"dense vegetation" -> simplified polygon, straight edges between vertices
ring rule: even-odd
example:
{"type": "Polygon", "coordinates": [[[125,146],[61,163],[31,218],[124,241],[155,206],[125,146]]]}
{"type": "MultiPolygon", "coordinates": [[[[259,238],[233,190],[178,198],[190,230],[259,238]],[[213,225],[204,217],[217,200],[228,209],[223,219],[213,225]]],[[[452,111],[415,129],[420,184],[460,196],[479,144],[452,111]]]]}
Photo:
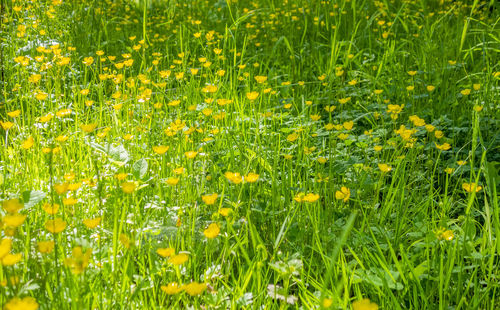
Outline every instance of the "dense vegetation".
{"type": "Polygon", "coordinates": [[[499,184],[500,13],[497,1],[407,0],[334,0],[330,1],[270,0],[135,0],[1,0],[0,137],[0,305],[7,309],[357,309],[500,309],[500,210],[497,191],[499,184]]]}

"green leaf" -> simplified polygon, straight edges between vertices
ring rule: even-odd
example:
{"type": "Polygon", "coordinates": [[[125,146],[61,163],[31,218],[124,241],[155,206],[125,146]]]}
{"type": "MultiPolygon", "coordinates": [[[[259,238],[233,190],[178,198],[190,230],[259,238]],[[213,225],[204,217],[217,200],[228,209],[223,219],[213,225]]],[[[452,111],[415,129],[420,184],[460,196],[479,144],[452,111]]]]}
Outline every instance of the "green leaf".
{"type": "Polygon", "coordinates": [[[122,166],[128,162],[130,158],[129,154],[123,145],[112,146],[112,145],[106,143],[102,145],[97,143],[91,142],[87,143],[87,144],[96,150],[101,152],[105,154],[109,157],[111,162],[120,166],[122,166]]]}
{"type": "Polygon", "coordinates": [[[109,152],[108,154],[113,162],[118,163],[124,163],[128,162],[129,158],[129,155],[124,146],[120,144],[119,146],[109,148],[109,152]]]}
{"type": "Polygon", "coordinates": [[[134,163],[132,168],[134,177],[138,179],[143,179],[146,174],[148,170],[148,162],[144,159],[139,159],[134,163]]]}
{"type": "Polygon", "coordinates": [[[41,201],[46,197],[45,193],[41,191],[26,191],[22,193],[22,196],[25,208],[30,208],[32,207],[41,201]]]}
{"type": "Polygon", "coordinates": [[[418,278],[421,276],[425,274],[428,269],[429,265],[428,260],[426,260],[420,264],[413,269],[413,275],[416,277],[414,278],[418,278]]]}

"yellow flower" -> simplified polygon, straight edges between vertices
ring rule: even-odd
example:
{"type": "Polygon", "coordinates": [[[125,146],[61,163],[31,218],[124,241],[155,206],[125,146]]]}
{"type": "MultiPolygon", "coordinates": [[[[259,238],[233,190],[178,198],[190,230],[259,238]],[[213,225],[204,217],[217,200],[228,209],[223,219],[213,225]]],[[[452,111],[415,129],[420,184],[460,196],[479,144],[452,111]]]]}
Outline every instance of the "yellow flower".
{"type": "Polygon", "coordinates": [[[130,134],[125,134],[123,137],[124,140],[129,141],[133,139],[134,137],[134,135],[130,134]]]}
{"type": "Polygon", "coordinates": [[[303,197],[306,195],[303,193],[298,193],[293,199],[298,202],[300,203],[303,202],[303,197]]]}
{"type": "Polygon", "coordinates": [[[443,131],[437,130],[435,132],[435,137],[438,139],[442,138],[443,136],[444,138],[444,134],[443,131]]]}
{"type": "Polygon", "coordinates": [[[55,219],[46,220],[45,227],[49,232],[54,233],[59,233],[63,231],[66,228],[67,224],[63,219],[59,218],[55,218],[55,219]]]}
{"type": "Polygon", "coordinates": [[[482,111],[483,107],[482,105],[474,105],[473,109],[475,112],[479,112],[482,111]]]}
{"type": "Polygon", "coordinates": [[[40,253],[47,254],[52,252],[55,244],[54,241],[39,241],[38,244],[38,250],[40,253]]]}
{"type": "Polygon", "coordinates": [[[28,78],[29,83],[37,84],[41,79],[43,77],[39,74],[34,74],[32,75],[28,78]]]}
{"type": "Polygon", "coordinates": [[[433,132],[435,130],[435,126],[434,126],[430,124],[426,124],[425,127],[425,129],[429,132],[433,132]]]}
{"type": "Polygon", "coordinates": [[[345,133],[342,133],[338,135],[338,138],[341,140],[345,140],[347,139],[349,135],[345,133]]]}
{"type": "Polygon", "coordinates": [[[4,130],[8,130],[14,126],[14,123],[12,122],[8,122],[10,121],[4,122],[0,121],[0,128],[1,126],[4,130]]]}
{"type": "Polygon", "coordinates": [[[263,83],[267,81],[267,76],[255,76],[254,78],[257,82],[258,83],[263,83]]]}
{"type": "Polygon", "coordinates": [[[170,147],[169,146],[165,146],[161,145],[162,146],[153,146],[153,151],[157,154],[162,155],[167,152],[170,147]]]}
{"type": "Polygon", "coordinates": [[[70,109],[63,109],[56,112],[56,116],[61,118],[64,117],[69,116],[72,112],[72,110],[70,109]]]}
{"type": "Polygon", "coordinates": [[[318,157],[316,160],[321,164],[325,164],[327,162],[327,158],[323,157],[318,157]]]}
{"type": "Polygon", "coordinates": [[[453,240],[454,236],[454,235],[453,231],[449,230],[444,230],[438,235],[438,239],[443,240],[449,241],[453,240]]]}
{"type": "Polygon", "coordinates": [[[178,184],[179,180],[179,178],[172,177],[168,177],[170,178],[167,178],[165,182],[169,185],[172,186],[174,186],[178,184]]]}
{"type": "Polygon", "coordinates": [[[64,207],[65,206],[72,206],[76,204],[77,202],[78,204],[78,200],[74,198],[70,197],[68,198],[64,198],[62,199],[64,207]]]}
{"type": "Polygon", "coordinates": [[[225,177],[230,181],[233,183],[238,184],[242,182],[242,177],[240,173],[234,172],[236,173],[230,172],[229,171],[225,173],[225,177]]]}
{"type": "Polygon", "coordinates": [[[81,246],[78,246],[74,248],[73,249],[72,257],[69,257],[64,260],[64,264],[70,268],[73,274],[81,274],[89,264],[89,261],[91,257],[92,253],[92,249],[87,249],[84,253],[81,246]]]}
{"type": "Polygon", "coordinates": [[[347,130],[351,130],[353,128],[354,122],[352,121],[347,121],[343,123],[343,127],[347,130]]]}
{"type": "Polygon", "coordinates": [[[322,303],[322,307],[325,308],[329,308],[333,303],[333,299],[329,298],[324,298],[326,299],[323,299],[322,303]]]}
{"type": "Polygon", "coordinates": [[[363,298],[365,299],[358,300],[352,303],[352,306],[353,310],[378,310],[379,307],[378,306],[376,303],[372,303],[368,298],[363,298]]]}
{"type": "Polygon", "coordinates": [[[158,248],[156,252],[161,256],[164,257],[169,257],[175,254],[175,249],[170,247],[168,248],[158,248]]]}
{"type": "Polygon", "coordinates": [[[462,188],[466,191],[470,193],[471,192],[476,192],[476,193],[482,190],[482,186],[478,185],[475,183],[463,183],[462,186],[462,188]]]}
{"type": "Polygon", "coordinates": [[[128,174],[126,173],[117,173],[119,174],[115,174],[114,176],[117,180],[121,181],[127,178],[128,174]]]}
{"type": "Polygon", "coordinates": [[[76,182],[78,183],[74,183],[68,184],[68,190],[70,191],[74,191],[78,190],[81,187],[82,183],[80,182],[76,182]]]}
{"type": "Polygon", "coordinates": [[[208,205],[210,205],[214,204],[217,198],[218,198],[218,194],[216,193],[208,195],[203,195],[202,198],[203,202],[208,205]]]}
{"type": "Polygon", "coordinates": [[[44,92],[38,91],[39,92],[35,92],[35,98],[38,100],[42,101],[46,99],[47,99],[48,95],[48,94],[44,92]]]}
{"type": "Polygon", "coordinates": [[[98,218],[90,219],[85,219],[82,221],[85,226],[90,229],[94,229],[95,228],[99,225],[100,225],[101,221],[101,217],[96,217],[98,218]]]}
{"type": "Polygon", "coordinates": [[[326,111],[331,113],[332,112],[336,109],[336,106],[335,105],[331,105],[329,106],[325,106],[324,110],[325,108],[325,112],[326,111]]]}
{"type": "Polygon", "coordinates": [[[64,135],[60,135],[54,139],[56,140],[56,141],[60,143],[66,142],[68,139],[68,137],[64,135]]]}
{"type": "Polygon", "coordinates": [[[471,89],[463,89],[460,93],[464,96],[466,96],[470,94],[471,93],[471,89]]]}
{"type": "Polygon", "coordinates": [[[10,252],[12,248],[12,239],[6,238],[4,238],[0,240],[0,259],[2,258],[10,252]]]}
{"type": "Polygon", "coordinates": [[[351,99],[351,97],[347,97],[345,98],[341,98],[338,100],[340,104],[344,104],[350,101],[351,99]]]}
{"type": "Polygon", "coordinates": [[[335,192],[335,198],[338,200],[342,200],[345,202],[347,202],[350,197],[350,189],[344,186],[342,186],[340,190],[335,192]]]}
{"type": "Polygon", "coordinates": [[[8,254],[3,257],[1,261],[1,264],[4,266],[12,266],[19,262],[22,258],[22,254],[20,253],[16,253],[18,254],[8,254]]]}
{"type": "Polygon", "coordinates": [[[89,124],[82,124],[80,127],[83,131],[87,133],[91,133],[97,126],[97,124],[93,123],[89,124]]]}
{"type": "Polygon", "coordinates": [[[249,173],[244,177],[245,181],[249,183],[253,183],[257,181],[259,178],[259,174],[258,174],[251,172],[249,173]]]}
{"type": "Polygon", "coordinates": [[[220,214],[225,217],[227,217],[232,211],[232,209],[228,208],[222,208],[217,212],[220,214]]]}
{"type": "Polygon", "coordinates": [[[171,106],[178,106],[181,102],[181,100],[174,100],[172,101],[171,101],[166,105],[171,106]]]}
{"type": "Polygon", "coordinates": [[[202,92],[209,93],[215,93],[217,91],[218,87],[215,85],[208,85],[202,88],[202,92]]]}
{"type": "Polygon", "coordinates": [[[137,186],[135,182],[131,181],[126,181],[128,182],[123,182],[121,185],[122,191],[127,194],[130,194],[134,192],[137,186]]]}
{"type": "Polygon", "coordinates": [[[4,216],[2,220],[3,220],[4,224],[9,227],[17,227],[21,226],[24,222],[27,216],[28,215],[24,215],[16,213],[17,214],[9,214],[4,216]]]}
{"type": "Polygon", "coordinates": [[[304,147],[304,154],[308,155],[315,151],[316,149],[316,147],[314,146],[309,147],[305,146],[304,147]]]}
{"type": "Polygon", "coordinates": [[[27,149],[31,148],[34,144],[34,140],[32,136],[30,136],[21,144],[23,145],[21,145],[23,149],[27,149]]]}
{"type": "Polygon", "coordinates": [[[431,85],[429,85],[426,87],[427,91],[432,92],[434,89],[435,91],[435,86],[431,85]]]}
{"type": "Polygon", "coordinates": [[[129,237],[123,233],[119,235],[119,239],[122,244],[125,248],[129,249],[131,245],[131,241],[129,237]]]}
{"type": "Polygon", "coordinates": [[[64,183],[60,184],[54,184],[53,187],[57,194],[61,195],[68,191],[68,185],[67,183],[64,183]]]}
{"type": "Polygon", "coordinates": [[[213,110],[209,108],[206,108],[202,110],[202,113],[206,116],[210,116],[212,114],[213,110]]]}
{"type": "Polygon", "coordinates": [[[44,116],[42,116],[37,120],[42,123],[46,123],[50,121],[53,117],[53,115],[52,114],[48,114],[44,116]]]}
{"type": "Polygon", "coordinates": [[[307,195],[303,193],[298,193],[293,199],[298,202],[300,203],[303,202],[309,202],[311,203],[316,201],[321,197],[317,194],[311,193],[309,193],[307,195]]]}
{"type": "Polygon", "coordinates": [[[166,285],[162,285],[161,288],[162,291],[169,295],[173,295],[177,294],[182,291],[183,288],[180,286],[175,282],[172,282],[166,285]]]}
{"type": "Polygon", "coordinates": [[[5,304],[3,309],[6,310],[37,310],[39,307],[39,305],[33,297],[28,296],[23,298],[15,297],[10,300],[5,304]]]}
{"type": "Polygon", "coordinates": [[[293,142],[298,139],[299,136],[298,133],[291,133],[293,134],[289,134],[287,137],[287,139],[289,142],[293,142]]]}
{"type": "Polygon", "coordinates": [[[310,115],[311,120],[315,121],[319,121],[317,120],[321,119],[321,115],[316,114],[314,115],[310,115]]]}
{"type": "Polygon", "coordinates": [[[170,263],[174,265],[179,265],[183,264],[187,261],[189,257],[188,254],[184,253],[180,253],[180,254],[175,255],[171,257],[168,261],[170,263]]]}
{"type": "Polygon", "coordinates": [[[440,145],[436,143],[435,144],[436,148],[440,150],[445,151],[449,150],[451,147],[451,145],[447,143],[445,143],[441,145],[440,145]]]}
{"type": "Polygon", "coordinates": [[[425,126],[425,120],[421,118],[416,115],[413,115],[409,117],[409,120],[415,125],[413,126],[420,127],[425,126]]]}
{"type": "Polygon", "coordinates": [[[177,72],[179,73],[175,73],[175,78],[178,80],[180,80],[184,78],[184,72],[177,72]]]}
{"type": "Polygon", "coordinates": [[[208,227],[208,228],[203,231],[205,232],[203,232],[206,238],[211,239],[215,238],[219,235],[220,231],[219,225],[216,223],[211,223],[208,227]]]}
{"type": "Polygon", "coordinates": [[[309,193],[302,197],[302,199],[303,201],[312,203],[313,202],[317,201],[320,197],[318,194],[310,193],[309,193]]]}
{"type": "Polygon", "coordinates": [[[191,282],[191,283],[184,286],[184,291],[190,295],[190,296],[194,296],[202,294],[205,290],[206,290],[207,286],[205,283],[191,282]]]}
{"type": "Polygon", "coordinates": [[[251,92],[246,93],[246,95],[247,99],[252,100],[254,100],[258,98],[259,94],[259,92],[253,91],[251,92]]]}
{"type": "Polygon", "coordinates": [[[5,200],[2,202],[2,206],[5,211],[12,214],[15,213],[16,213],[21,209],[23,208],[23,204],[20,202],[18,198],[12,198],[14,199],[5,200]]]}
{"type": "Polygon", "coordinates": [[[92,64],[94,61],[93,57],[85,57],[82,62],[84,62],[82,63],[88,66],[92,65],[92,64]]]}
{"type": "Polygon", "coordinates": [[[392,170],[392,167],[390,165],[383,163],[382,164],[378,164],[378,166],[380,170],[381,171],[385,173],[386,173],[392,170]]]}
{"type": "Polygon", "coordinates": [[[189,151],[184,153],[187,158],[190,159],[194,158],[199,153],[195,151],[189,151]]]}

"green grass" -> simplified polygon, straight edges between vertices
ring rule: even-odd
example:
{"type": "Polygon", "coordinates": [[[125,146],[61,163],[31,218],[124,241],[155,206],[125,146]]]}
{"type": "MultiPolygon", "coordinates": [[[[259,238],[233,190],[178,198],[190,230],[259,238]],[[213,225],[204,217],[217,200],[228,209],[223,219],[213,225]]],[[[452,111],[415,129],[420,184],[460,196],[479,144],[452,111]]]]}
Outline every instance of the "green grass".
{"type": "Polygon", "coordinates": [[[0,305],[8,309],[340,309],[496,309],[500,308],[500,214],[497,189],[499,184],[500,9],[495,1],[346,1],[255,0],[209,1],[112,1],[2,0],[0,126],[0,305]],[[64,221],[59,233],[49,231],[53,219],[64,221]],[[57,212],[48,212],[52,203],[60,206],[57,212]]]}

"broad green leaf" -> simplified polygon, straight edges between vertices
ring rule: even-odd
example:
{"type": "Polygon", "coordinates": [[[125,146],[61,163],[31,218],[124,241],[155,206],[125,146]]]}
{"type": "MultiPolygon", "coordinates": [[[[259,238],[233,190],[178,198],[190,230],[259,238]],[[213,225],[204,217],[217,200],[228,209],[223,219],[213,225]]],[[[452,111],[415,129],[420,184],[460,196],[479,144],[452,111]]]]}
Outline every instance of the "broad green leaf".
{"type": "Polygon", "coordinates": [[[26,191],[22,193],[22,196],[24,203],[25,208],[30,208],[32,207],[41,201],[46,197],[45,193],[41,191],[26,191]]]}
{"type": "Polygon", "coordinates": [[[134,177],[138,179],[143,179],[146,174],[148,170],[148,162],[144,159],[139,159],[134,163],[132,168],[134,177]]]}

